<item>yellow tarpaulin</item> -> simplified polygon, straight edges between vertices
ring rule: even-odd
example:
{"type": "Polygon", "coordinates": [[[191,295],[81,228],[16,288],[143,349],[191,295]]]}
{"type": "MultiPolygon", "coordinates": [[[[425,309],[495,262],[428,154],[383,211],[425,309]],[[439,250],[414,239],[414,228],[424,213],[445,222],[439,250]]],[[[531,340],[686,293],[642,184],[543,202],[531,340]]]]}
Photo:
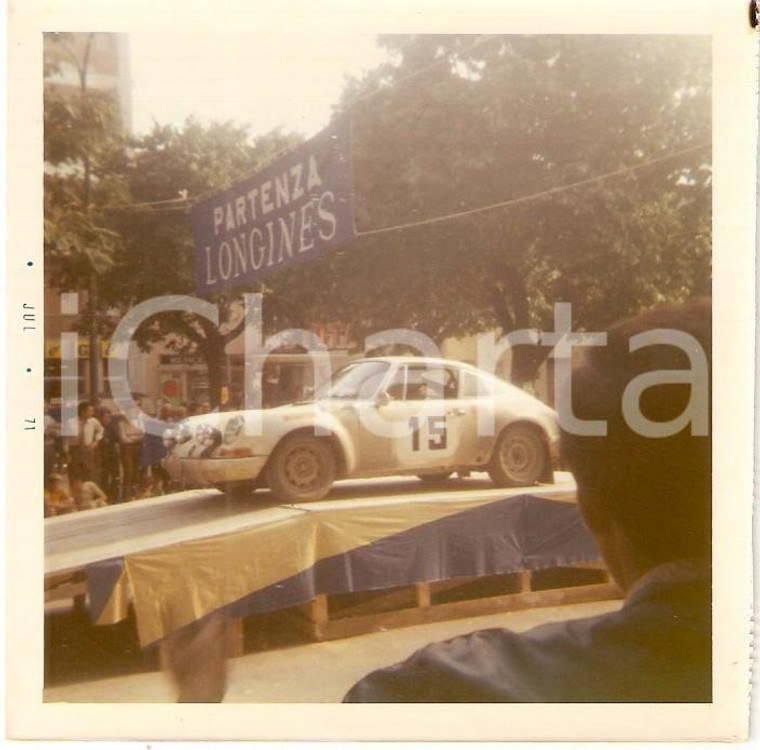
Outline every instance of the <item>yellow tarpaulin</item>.
{"type": "MultiPolygon", "coordinates": [[[[329,502],[292,507],[299,512],[278,520],[207,538],[179,543],[155,550],[125,557],[123,570],[97,623],[114,623],[125,616],[127,599],[131,597],[135,610],[141,646],[146,646],[212,612],[260,590],[308,570],[320,561],[428,523],[487,504],[500,501],[489,498],[454,502],[399,502],[365,505],[344,502],[329,502]]],[[[572,501],[572,495],[551,497],[572,501]]]]}

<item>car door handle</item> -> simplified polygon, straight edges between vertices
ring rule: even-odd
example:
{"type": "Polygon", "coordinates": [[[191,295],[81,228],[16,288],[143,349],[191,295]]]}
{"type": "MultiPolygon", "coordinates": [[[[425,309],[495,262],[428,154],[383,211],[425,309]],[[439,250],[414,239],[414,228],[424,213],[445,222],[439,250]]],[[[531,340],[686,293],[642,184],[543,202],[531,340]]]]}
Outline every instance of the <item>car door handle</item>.
{"type": "Polygon", "coordinates": [[[447,411],[447,414],[453,416],[463,416],[466,414],[466,410],[462,408],[452,408],[447,411]]]}

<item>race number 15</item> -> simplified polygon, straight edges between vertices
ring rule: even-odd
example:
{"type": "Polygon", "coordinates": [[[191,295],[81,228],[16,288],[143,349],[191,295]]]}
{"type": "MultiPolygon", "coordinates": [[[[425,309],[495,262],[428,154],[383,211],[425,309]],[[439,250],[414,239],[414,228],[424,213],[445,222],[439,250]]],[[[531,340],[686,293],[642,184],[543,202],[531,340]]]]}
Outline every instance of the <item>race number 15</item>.
{"type": "MultiPolygon", "coordinates": [[[[446,422],[444,416],[427,416],[428,440],[428,448],[432,450],[441,450],[446,448],[447,440],[446,422]]],[[[415,416],[410,419],[410,426],[412,430],[412,451],[420,451],[420,418],[415,416]]]]}

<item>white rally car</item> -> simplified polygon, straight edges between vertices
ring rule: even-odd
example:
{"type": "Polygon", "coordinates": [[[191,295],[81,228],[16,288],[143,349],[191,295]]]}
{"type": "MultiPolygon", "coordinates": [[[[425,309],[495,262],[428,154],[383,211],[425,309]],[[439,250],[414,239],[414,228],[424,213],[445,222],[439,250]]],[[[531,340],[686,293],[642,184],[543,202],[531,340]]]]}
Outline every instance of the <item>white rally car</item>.
{"type": "Polygon", "coordinates": [[[213,485],[225,490],[268,485],[282,502],[301,502],[319,500],[327,494],[336,479],[408,474],[427,480],[444,480],[454,472],[487,471],[498,486],[523,486],[552,481],[559,434],[556,413],[546,405],[516,387],[467,364],[440,359],[412,357],[380,357],[354,361],[337,372],[326,389],[309,402],[296,403],[265,410],[215,413],[194,417],[164,437],[168,450],[162,466],[183,486],[213,485]]]}

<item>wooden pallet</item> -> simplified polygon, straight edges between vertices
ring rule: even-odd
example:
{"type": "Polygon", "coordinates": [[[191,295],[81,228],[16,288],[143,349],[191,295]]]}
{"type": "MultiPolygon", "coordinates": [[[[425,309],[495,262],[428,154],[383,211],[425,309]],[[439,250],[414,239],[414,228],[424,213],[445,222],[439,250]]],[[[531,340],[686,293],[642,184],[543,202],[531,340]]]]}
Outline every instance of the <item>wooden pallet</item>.
{"type": "Polygon", "coordinates": [[[85,603],[86,591],[86,575],[84,570],[78,570],[76,571],[52,575],[46,577],[44,587],[44,600],[46,604],[55,601],[61,601],[72,600],[75,607],[83,607],[85,603]]]}
{"type": "MultiPolygon", "coordinates": [[[[472,578],[461,578],[376,591],[334,595],[319,595],[311,602],[280,612],[279,627],[285,627],[313,641],[329,641],[394,628],[527,609],[617,599],[623,595],[601,562],[535,572],[523,571],[509,574],[472,578]]],[[[69,575],[50,576],[46,581],[45,602],[68,598],[80,607],[84,607],[85,593],[84,574],[80,571],[69,575]]],[[[241,617],[226,622],[226,651],[229,658],[246,654],[246,623],[241,617]]],[[[170,657],[171,639],[163,639],[156,649],[148,649],[143,656],[152,668],[167,669],[170,657]]],[[[260,616],[251,615],[250,622],[255,632],[260,616]]]]}
{"type": "Polygon", "coordinates": [[[484,578],[459,579],[430,583],[419,583],[412,586],[389,590],[337,596],[319,595],[312,601],[296,609],[294,624],[315,641],[333,640],[376,631],[427,623],[533,608],[555,606],[621,598],[622,593],[601,563],[552,570],[553,575],[563,574],[577,581],[557,587],[546,587],[547,571],[532,573],[528,571],[484,578]]]}

